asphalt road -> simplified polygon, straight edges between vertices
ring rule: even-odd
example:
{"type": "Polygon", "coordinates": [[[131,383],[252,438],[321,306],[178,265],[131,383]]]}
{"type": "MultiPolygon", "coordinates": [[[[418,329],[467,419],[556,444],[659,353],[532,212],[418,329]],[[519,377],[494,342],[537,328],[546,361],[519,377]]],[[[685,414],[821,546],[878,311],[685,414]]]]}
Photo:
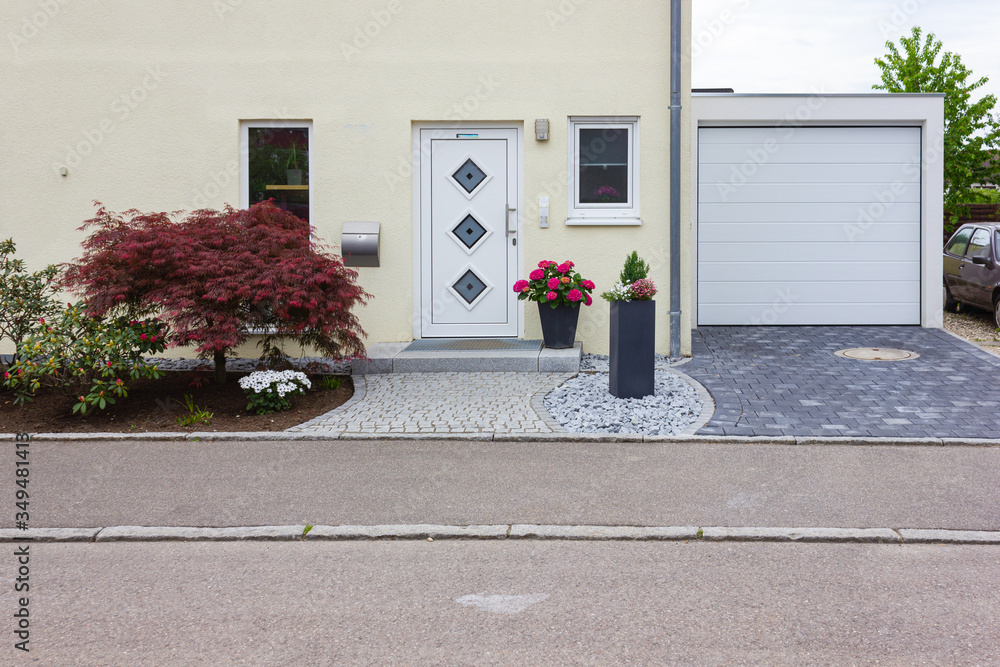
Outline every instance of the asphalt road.
{"type": "MultiPolygon", "coordinates": [[[[908,446],[815,446],[628,443],[527,443],[428,441],[255,442],[34,442],[31,446],[31,527],[94,527],[119,525],[206,526],[433,523],[454,525],[529,523],[553,524],[925,528],[1000,530],[1000,448],[908,446]]],[[[13,527],[14,511],[0,513],[0,527],[13,527]]]]}
{"type": "MultiPolygon", "coordinates": [[[[411,541],[407,542],[38,544],[31,546],[30,654],[13,649],[13,593],[10,586],[0,587],[0,618],[6,618],[0,661],[6,664],[82,665],[293,664],[533,664],[838,665],[995,664],[1000,651],[1000,619],[997,596],[1000,566],[996,547],[832,544],[411,541]]],[[[10,554],[0,557],[0,572],[11,578],[16,566],[10,554]]]]}

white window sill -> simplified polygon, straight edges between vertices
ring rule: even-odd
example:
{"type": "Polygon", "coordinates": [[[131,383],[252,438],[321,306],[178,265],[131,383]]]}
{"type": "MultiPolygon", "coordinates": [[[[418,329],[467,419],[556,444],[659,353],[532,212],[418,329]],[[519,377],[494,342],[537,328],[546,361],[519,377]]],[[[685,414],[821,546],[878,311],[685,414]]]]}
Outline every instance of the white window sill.
{"type": "Polygon", "coordinates": [[[568,226],[583,226],[587,225],[594,226],[637,226],[642,224],[641,218],[637,217],[626,217],[568,217],[564,223],[568,226]]]}

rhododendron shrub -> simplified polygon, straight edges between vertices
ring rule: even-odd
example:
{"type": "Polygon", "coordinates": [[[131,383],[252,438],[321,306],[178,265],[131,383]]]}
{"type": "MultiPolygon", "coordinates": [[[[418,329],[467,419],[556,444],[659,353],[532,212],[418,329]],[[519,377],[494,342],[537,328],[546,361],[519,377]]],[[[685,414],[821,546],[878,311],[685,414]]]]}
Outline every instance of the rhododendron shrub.
{"type": "Polygon", "coordinates": [[[154,313],[169,323],[173,332],[172,345],[194,345],[199,356],[215,360],[215,382],[225,382],[225,356],[256,332],[262,332],[262,358],[283,355],[282,343],[291,340],[303,347],[310,345],[330,357],[364,356],[363,331],[351,310],[371,297],[356,282],[357,274],[344,266],[342,259],[311,238],[308,223],[266,201],[246,209],[198,210],[177,221],[168,213],[110,212],[98,203],[99,211],[80,228],[92,232],[84,242],[84,256],[66,270],[64,285],[85,295],[89,311],[96,315],[115,314],[135,320],[154,313]]]}
{"type": "Polygon", "coordinates": [[[66,308],[50,319],[40,318],[19,346],[14,362],[3,375],[5,385],[16,392],[15,404],[30,401],[43,386],[74,400],[73,413],[86,414],[89,408],[104,409],[127,395],[129,381],[141,378],[159,378],[163,373],[145,360],[144,356],[163,352],[166,332],[156,319],[145,321],[114,320],[90,317],[84,311],[82,304],[67,304],[66,308]]]}
{"type": "Polygon", "coordinates": [[[39,271],[30,273],[25,270],[23,260],[13,258],[17,247],[12,239],[0,241],[0,340],[9,339],[17,347],[41,318],[50,318],[59,312],[59,305],[56,301],[58,267],[51,265],[39,271]]]}

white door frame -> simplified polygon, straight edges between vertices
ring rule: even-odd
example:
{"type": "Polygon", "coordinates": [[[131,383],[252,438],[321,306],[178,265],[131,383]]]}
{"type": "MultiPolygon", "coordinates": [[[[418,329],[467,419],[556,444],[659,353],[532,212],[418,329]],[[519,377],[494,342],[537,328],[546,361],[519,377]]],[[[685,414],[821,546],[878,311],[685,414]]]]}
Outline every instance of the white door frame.
{"type": "MultiPolygon", "coordinates": [[[[476,134],[478,130],[490,130],[503,129],[516,131],[517,145],[515,149],[516,159],[516,199],[509,205],[518,209],[511,213],[511,223],[516,216],[517,229],[515,250],[516,254],[515,264],[517,277],[524,273],[524,226],[523,222],[524,176],[524,138],[523,123],[486,121],[482,122],[470,122],[463,124],[448,122],[421,122],[412,124],[413,268],[412,277],[413,308],[412,313],[413,339],[423,338],[423,282],[425,278],[425,263],[430,255],[424,245],[422,225],[421,175],[424,161],[430,158],[429,153],[425,154],[422,145],[422,131],[429,130],[440,132],[440,138],[455,138],[461,134],[476,134]]],[[[516,336],[524,337],[524,303],[518,300],[514,312],[516,320],[516,336]]],[[[510,291],[512,285],[496,285],[500,289],[510,291]]]]}

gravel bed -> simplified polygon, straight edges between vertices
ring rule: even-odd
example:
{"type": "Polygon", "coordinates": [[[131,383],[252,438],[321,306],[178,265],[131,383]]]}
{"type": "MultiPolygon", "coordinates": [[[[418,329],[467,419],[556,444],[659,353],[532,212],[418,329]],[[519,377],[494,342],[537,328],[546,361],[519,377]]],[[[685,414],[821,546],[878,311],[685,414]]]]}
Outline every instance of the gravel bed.
{"type": "MultiPolygon", "coordinates": [[[[292,367],[297,370],[304,370],[309,364],[317,364],[313,367],[326,374],[342,375],[350,374],[351,364],[350,360],[328,358],[324,357],[303,357],[301,358],[289,358],[292,367]]],[[[159,369],[173,371],[192,370],[200,368],[214,369],[214,360],[179,358],[161,358],[151,357],[146,359],[150,363],[156,363],[159,369]]],[[[251,372],[257,369],[260,359],[230,358],[225,361],[227,371],[238,372],[251,372]]]]}
{"type": "Polygon", "coordinates": [[[639,399],[618,399],[609,393],[608,357],[601,355],[584,355],[580,374],[550,392],[545,398],[544,405],[553,417],[568,431],[588,433],[624,433],[650,435],[672,435],[685,431],[700,415],[703,405],[699,395],[689,383],[669,370],[670,360],[658,355],[654,377],[655,394],[639,399]]]}
{"type": "Polygon", "coordinates": [[[992,314],[985,310],[967,309],[963,306],[962,312],[956,313],[944,312],[944,325],[945,329],[965,339],[978,343],[992,353],[1000,355],[1000,334],[993,325],[992,314]]]}

